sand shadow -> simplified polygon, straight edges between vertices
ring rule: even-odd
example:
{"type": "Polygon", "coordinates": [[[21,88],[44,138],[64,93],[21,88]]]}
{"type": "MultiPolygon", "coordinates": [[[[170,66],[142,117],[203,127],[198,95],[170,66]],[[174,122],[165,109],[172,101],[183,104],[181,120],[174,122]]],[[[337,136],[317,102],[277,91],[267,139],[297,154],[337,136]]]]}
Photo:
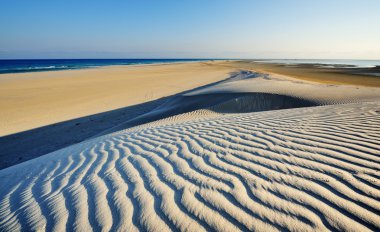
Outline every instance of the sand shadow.
{"type": "Polygon", "coordinates": [[[0,170],[57,150],[83,141],[93,137],[110,133],[180,114],[190,112],[199,109],[207,108],[220,113],[232,113],[237,112],[242,113],[268,110],[292,108],[312,106],[316,105],[315,103],[280,95],[260,93],[240,93],[214,94],[187,96],[183,95],[192,91],[204,89],[221,83],[259,77],[259,74],[247,71],[231,72],[229,78],[170,96],[147,102],[114,110],[65,121],[45,126],[22,132],[0,137],[0,170]]]}
{"type": "Polygon", "coordinates": [[[244,71],[230,73],[229,77],[223,80],[170,96],[131,106],[78,118],[61,122],[13,134],[0,137],[0,170],[17,164],[40,156],[82,141],[97,135],[109,129],[147,113],[155,109],[173,97],[179,95],[209,87],[226,81],[230,81],[239,78],[243,78],[248,75],[244,71]]]}

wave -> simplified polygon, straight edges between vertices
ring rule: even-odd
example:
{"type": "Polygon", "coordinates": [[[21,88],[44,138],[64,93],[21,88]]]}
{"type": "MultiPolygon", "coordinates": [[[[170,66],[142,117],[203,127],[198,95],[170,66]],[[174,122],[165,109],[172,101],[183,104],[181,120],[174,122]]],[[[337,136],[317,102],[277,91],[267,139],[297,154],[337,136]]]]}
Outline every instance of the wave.
{"type": "Polygon", "coordinates": [[[93,68],[106,66],[119,65],[151,64],[169,63],[182,62],[186,62],[203,61],[206,59],[50,59],[46,60],[0,60],[0,73],[16,73],[25,72],[46,71],[59,70],[72,69],[76,69],[93,68]]]}
{"type": "Polygon", "coordinates": [[[8,68],[0,68],[0,74],[3,73],[17,73],[28,72],[45,71],[60,70],[73,69],[76,67],[64,66],[56,66],[52,65],[50,66],[34,66],[26,67],[8,68]]]}

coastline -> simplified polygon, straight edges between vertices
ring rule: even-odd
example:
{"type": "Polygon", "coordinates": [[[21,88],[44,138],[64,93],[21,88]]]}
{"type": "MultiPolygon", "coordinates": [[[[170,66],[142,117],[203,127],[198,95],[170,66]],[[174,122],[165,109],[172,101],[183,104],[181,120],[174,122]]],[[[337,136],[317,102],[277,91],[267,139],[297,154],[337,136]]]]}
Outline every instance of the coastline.
{"type": "Polygon", "coordinates": [[[276,63],[259,63],[248,60],[214,60],[210,61],[189,61],[183,62],[121,65],[111,65],[79,69],[0,74],[0,107],[4,109],[0,115],[0,135],[2,136],[20,132],[64,121],[134,105],[171,95],[184,91],[225,79],[232,72],[239,70],[246,70],[274,75],[281,75],[285,78],[292,78],[299,81],[337,85],[347,85],[373,87],[380,87],[380,78],[375,76],[361,75],[355,74],[352,69],[333,69],[319,68],[309,64],[288,65],[276,63]],[[148,85],[138,83],[148,81],[148,85]]]}
{"type": "Polygon", "coordinates": [[[119,67],[138,65],[161,65],[168,64],[185,63],[200,62],[219,61],[223,61],[226,59],[42,59],[18,60],[14,60],[0,59],[0,75],[5,74],[15,74],[35,72],[67,71],[74,70],[79,70],[96,68],[111,67],[119,67]],[[50,61],[58,62],[56,63],[45,63],[50,61]],[[16,64],[17,62],[21,62],[21,64],[16,64]],[[65,63],[66,62],[71,62],[71,64],[65,63]],[[34,62],[42,62],[40,63],[32,63],[34,62]]]}
{"type": "MultiPolygon", "coordinates": [[[[271,101],[294,102],[293,98],[304,99],[303,106],[307,106],[367,101],[379,96],[379,88],[354,85],[324,83],[324,80],[304,80],[293,76],[273,73],[257,69],[248,61],[228,61],[191,62],[155,64],[144,64],[120,66],[107,66],[88,69],[7,74],[0,75],[0,106],[3,110],[0,114],[0,144],[3,148],[0,154],[4,158],[13,155],[0,164],[0,169],[56,150],[97,136],[157,121],[169,121],[181,114],[217,104],[223,101],[228,101],[236,97],[251,96],[255,99],[259,97],[261,103],[248,103],[247,113],[258,105],[271,105],[271,101]],[[273,98],[272,94],[279,95],[273,98]]],[[[272,110],[269,106],[260,110],[272,110]]],[[[182,120],[188,120],[186,115],[182,120]]],[[[212,107],[212,111],[218,108],[212,107]]]]}

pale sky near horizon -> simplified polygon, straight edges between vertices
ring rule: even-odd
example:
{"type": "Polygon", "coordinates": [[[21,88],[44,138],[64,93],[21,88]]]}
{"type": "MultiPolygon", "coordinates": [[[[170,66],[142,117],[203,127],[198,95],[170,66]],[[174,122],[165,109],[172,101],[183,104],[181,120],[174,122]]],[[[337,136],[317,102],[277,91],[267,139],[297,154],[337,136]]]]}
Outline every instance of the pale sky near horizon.
{"type": "Polygon", "coordinates": [[[380,0],[229,0],[186,0],[182,1],[170,0],[151,1],[145,0],[114,0],[110,1],[98,0],[68,0],[64,1],[46,0],[0,0],[0,59],[13,58],[285,58],[380,59],[380,0]]]}

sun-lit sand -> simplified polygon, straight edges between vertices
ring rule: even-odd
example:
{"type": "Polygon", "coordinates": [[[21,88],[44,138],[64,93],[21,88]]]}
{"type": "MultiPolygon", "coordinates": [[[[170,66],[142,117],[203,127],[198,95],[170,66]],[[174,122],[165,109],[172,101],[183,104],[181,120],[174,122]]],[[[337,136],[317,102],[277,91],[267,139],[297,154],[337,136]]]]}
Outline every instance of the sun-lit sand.
{"type": "Polygon", "coordinates": [[[198,61],[197,63],[186,63],[155,65],[143,65],[108,67],[92,69],[14,74],[0,74],[0,122],[0,136],[11,134],[71,119],[116,109],[123,107],[137,104],[167,96],[227,78],[232,68],[218,65],[209,65],[198,61]]]}
{"type": "MultiPolygon", "coordinates": [[[[237,67],[233,62],[217,62],[150,66],[144,67],[144,76],[140,67],[112,68],[63,72],[49,73],[18,74],[17,80],[11,80],[11,76],[0,77],[3,84],[9,82],[8,92],[19,83],[33,83],[31,76],[41,75],[41,82],[56,88],[28,95],[31,102],[38,102],[44,96],[53,96],[62,101],[54,105],[54,97],[43,103],[55,108],[42,121],[46,123],[75,117],[100,109],[104,110],[145,101],[144,94],[152,90],[152,98],[157,98],[218,81],[217,83],[174,95],[152,110],[110,128],[87,140],[5,169],[0,170],[0,231],[44,230],[49,231],[168,231],[172,230],[197,231],[380,231],[380,88],[311,82],[277,74],[265,74],[237,67]],[[59,95],[59,83],[73,86],[66,99],[59,95]],[[129,92],[119,93],[129,84],[129,92]],[[68,111],[59,117],[61,107],[68,111]],[[81,109],[77,116],[75,109],[81,109]]],[[[18,127],[17,120],[7,113],[12,123],[5,131],[15,131],[39,125],[39,111],[25,108],[31,121],[18,127]]],[[[15,92],[37,87],[26,84],[15,92]]],[[[9,102],[18,100],[9,96],[9,102]]],[[[13,111],[22,108],[20,103],[13,111]]]]}

